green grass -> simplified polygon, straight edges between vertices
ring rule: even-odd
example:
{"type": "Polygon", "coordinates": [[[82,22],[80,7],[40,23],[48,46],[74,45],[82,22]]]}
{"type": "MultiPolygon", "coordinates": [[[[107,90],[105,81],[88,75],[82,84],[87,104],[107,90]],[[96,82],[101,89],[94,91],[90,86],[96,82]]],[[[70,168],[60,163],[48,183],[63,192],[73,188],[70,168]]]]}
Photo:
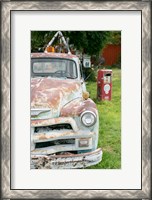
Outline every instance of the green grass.
{"type": "Polygon", "coordinates": [[[97,92],[97,87],[96,82],[92,82],[88,81],[87,85],[87,89],[90,94],[90,96],[95,102],[97,106],[99,114],[99,138],[98,147],[101,147],[103,152],[103,156],[102,161],[98,164],[94,166],[88,167],[88,169],[120,169],[121,167],[121,70],[119,69],[113,69],[112,85],[112,100],[110,101],[98,101],[96,97],[97,95],[96,90],[97,92]]]}

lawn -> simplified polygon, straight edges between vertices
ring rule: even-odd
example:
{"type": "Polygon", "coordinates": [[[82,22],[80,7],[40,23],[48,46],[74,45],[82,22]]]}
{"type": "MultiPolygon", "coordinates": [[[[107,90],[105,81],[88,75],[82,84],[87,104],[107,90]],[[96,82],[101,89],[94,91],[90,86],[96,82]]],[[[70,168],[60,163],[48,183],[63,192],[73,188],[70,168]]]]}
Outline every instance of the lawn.
{"type": "Polygon", "coordinates": [[[94,82],[88,81],[86,86],[91,98],[94,100],[97,106],[99,114],[99,138],[98,147],[101,147],[103,152],[103,156],[102,161],[98,164],[94,166],[88,167],[88,169],[120,169],[121,167],[121,70],[119,69],[113,69],[112,86],[112,100],[110,101],[101,101],[97,100],[96,95],[96,87],[97,89],[96,82],[94,82]]]}

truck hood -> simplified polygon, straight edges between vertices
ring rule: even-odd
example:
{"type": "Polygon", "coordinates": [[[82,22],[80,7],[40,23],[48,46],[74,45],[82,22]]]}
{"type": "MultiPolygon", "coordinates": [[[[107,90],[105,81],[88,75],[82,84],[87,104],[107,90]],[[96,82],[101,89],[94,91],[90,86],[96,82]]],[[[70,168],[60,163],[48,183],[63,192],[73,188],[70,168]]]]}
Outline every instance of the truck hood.
{"type": "MultiPolygon", "coordinates": [[[[63,80],[55,78],[43,77],[39,78],[32,78],[31,81],[31,109],[34,110],[48,111],[45,113],[51,117],[57,117],[60,115],[60,111],[63,106],[69,102],[79,97],[82,97],[82,93],[81,84],[79,81],[67,79],[63,80]]],[[[42,113],[39,111],[37,114],[38,115],[42,113]]]]}

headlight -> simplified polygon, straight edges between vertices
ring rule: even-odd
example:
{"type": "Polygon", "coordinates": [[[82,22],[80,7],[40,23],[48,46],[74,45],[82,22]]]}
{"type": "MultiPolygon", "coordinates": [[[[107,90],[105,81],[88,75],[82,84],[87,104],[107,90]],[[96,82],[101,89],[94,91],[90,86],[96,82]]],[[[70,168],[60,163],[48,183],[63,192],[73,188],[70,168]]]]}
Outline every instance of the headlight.
{"type": "Polygon", "coordinates": [[[82,113],[80,117],[81,117],[81,120],[84,125],[88,127],[93,126],[96,122],[96,118],[97,118],[95,114],[93,112],[89,111],[86,111],[82,113]]]}

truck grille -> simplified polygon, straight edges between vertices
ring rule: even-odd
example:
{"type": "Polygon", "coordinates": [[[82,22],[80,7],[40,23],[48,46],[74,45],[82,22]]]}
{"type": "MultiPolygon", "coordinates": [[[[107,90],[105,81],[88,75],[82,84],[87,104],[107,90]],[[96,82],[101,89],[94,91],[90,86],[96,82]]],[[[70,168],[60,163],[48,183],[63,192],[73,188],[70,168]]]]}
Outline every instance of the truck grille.
{"type": "Polygon", "coordinates": [[[58,140],[46,142],[36,143],[36,148],[42,148],[51,146],[60,145],[75,144],[75,139],[60,139],[58,140]]]}
{"type": "Polygon", "coordinates": [[[72,130],[72,128],[70,124],[54,124],[56,125],[47,126],[39,127],[35,127],[35,131],[33,132],[37,133],[42,132],[46,132],[56,130],[62,130],[63,129],[72,130]]]}

